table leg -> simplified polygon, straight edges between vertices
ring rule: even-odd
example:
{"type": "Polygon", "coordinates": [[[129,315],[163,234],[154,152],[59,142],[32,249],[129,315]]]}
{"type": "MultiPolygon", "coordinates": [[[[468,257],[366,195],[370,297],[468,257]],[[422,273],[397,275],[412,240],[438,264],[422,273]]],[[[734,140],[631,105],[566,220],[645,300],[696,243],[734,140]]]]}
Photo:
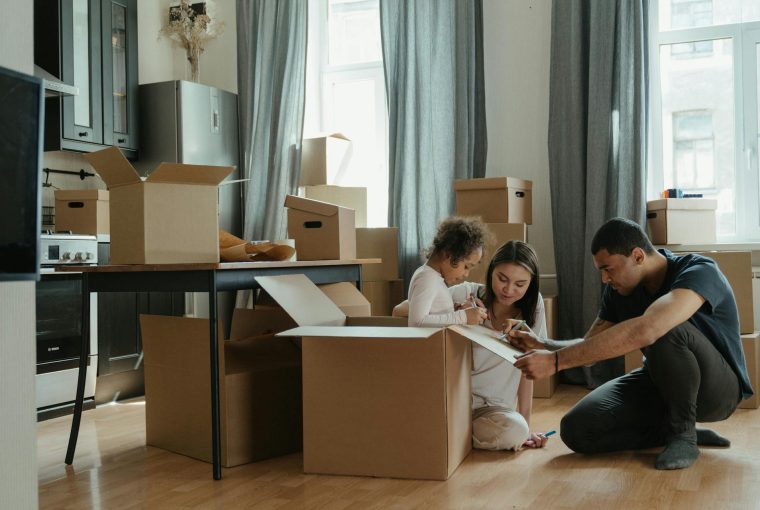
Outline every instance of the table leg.
{"type": "Polygon", "coordinates": [[[71,465],[75,452],[82,412],[87,369],[87,362],[89,355],[89,343],[90,333],[89,329],[90,303],[89,280],[87,273],[82,273],[82,303],[81,318],[82,338],[76,397],[69,440],[65,460],[66,464],[71,465]]]}
{"type": "Polygon", "coordinates": [[[216,272],[212,270],[209,274],[208,298],[209,312],[210,338],[211,409],[212,427],[212,449],[213,477],[216,481],[221,479],[221,456],[220,433],[220,411],[219,388],[219,342],[224,340],[218,339],[217,314],[217,293],[216,272]]]}

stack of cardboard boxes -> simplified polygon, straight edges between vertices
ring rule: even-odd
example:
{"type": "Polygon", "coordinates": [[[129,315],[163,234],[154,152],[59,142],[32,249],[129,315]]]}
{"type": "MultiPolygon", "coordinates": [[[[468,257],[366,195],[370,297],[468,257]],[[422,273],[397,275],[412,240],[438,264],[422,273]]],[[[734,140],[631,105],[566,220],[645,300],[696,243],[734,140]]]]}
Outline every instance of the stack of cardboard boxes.
{"type": "MultiPolygon", "coordinates": [[[[456,214],[462,216],[478,216],[485,222],[493,236],[491,242],[485,247],[480,264],[470,271],[468,281],[485,283],[488,265],[496,250],[507,241],[516,240],[527,242],[527,225],[532,223],[532,181],[509,177],[495,177],[491,178],[460,180],[455,181],[456,205],[456,214]]],[[[556,386],[556,375],[548,379],[534,381],[534,396],[547,398],[552,396],[556,386]]],[[[547,312],[547,326],[550,330],[549,337],[554,333],[556,318],[555,296],[545,296],[544,302],[547,312]]]]}
{"type": "Polygon", "coordinates": [[[365,264],[362,268],[362,292],[371,304],[373,316],[390,316],[394,306],[398,304],[404,300],[404,280],[399,278],[398,259],[398,228],[394,227],[387,228],[357,228],[356,232],[357,244],[357,255],[359,259],[372,258],[382,258],[381,264],[365,264]]]}
{"type": "Polygon", "coordinates": [[[285,205],[288,209],[288,235],[295,240],[297,260],[344,260],[356,258],[356,227],[366,227],[367,215],[367,189],[362,187],[348,187],[332,185],[346,170],[351,151],[351,141],[339,132],[305,139],[302,144],[301,170],[299,182],[299,196],[287,196],[285,205]]]}

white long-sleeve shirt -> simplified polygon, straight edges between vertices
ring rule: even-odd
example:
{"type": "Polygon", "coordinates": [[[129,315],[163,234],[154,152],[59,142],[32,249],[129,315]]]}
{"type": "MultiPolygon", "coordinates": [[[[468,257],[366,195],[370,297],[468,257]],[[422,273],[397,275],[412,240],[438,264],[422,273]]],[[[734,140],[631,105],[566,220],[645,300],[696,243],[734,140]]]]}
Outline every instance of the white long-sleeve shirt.
{"type": "Polygon", "coordinates": [[[409,309],[408,324],[412,327],[429,327],[446,326],[456,324],[467,324],[466,312],[462,310],[455,311],[452,296],[443,278],[438,271],[425,264],[416,270],[410,281],[409,294],[409,309]]]}

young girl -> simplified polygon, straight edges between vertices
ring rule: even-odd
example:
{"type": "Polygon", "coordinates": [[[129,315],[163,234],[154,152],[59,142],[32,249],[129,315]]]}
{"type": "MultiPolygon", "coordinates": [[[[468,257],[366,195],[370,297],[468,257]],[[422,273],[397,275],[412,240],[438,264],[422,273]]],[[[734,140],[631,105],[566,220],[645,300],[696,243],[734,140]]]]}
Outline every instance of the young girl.
{"type": "MultiPolygon", "coordinates": [[[[540,448],[546,444],[547,438],[542,434],[529,432],[529,428],[533,391],[533,382],[527,379],[510,363],[477,344],[473,344],[472,396],[473,414],[473,443],[476,448],[496,450],[518,450],[524,447],[540,448]]],[[[545,338],[547,333],[543,300],[538,290],[539,269],[536,254],[530,246],[520,241],[509,241],[498,249],[489,264],[486,277],[486,285],[470,282],[466,282],[448,289],[454,302],[465,303],[474,295],[482,299],[488,311],[488,319],[483,325],[500,331],[522,320],[540,337],[545,338]]],[[[405,302],[394,309],[394,315],[404,315],[405,302]]]]}
{"type": "Polygon", "coordinates": [[[415,271],[411,279],[409,289],[409,309],[408,320],[409,326],[443,326],[455,324],[480,324],[486,317],[486,310],[474,304],[457,309],[447,287],[465,280],[471,268],[480,262],[487,232],[485,225],[479,220],[474,218],[452,217],[442,221],[439,225],[426,263],[415,271]]]}

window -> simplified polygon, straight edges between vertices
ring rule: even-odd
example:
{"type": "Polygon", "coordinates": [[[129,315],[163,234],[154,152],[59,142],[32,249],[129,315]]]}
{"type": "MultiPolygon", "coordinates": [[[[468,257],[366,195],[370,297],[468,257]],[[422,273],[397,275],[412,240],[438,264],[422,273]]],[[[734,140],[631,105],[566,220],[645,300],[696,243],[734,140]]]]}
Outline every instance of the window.
{"type": "Polygon", "coordinates": [[[651,148],[648,181],[648,197],[657,198],[662,189],[677,187],[718,201],[718,237],[720,241],[760,241],[760,180],[758,176],[758,74],[760,70],[760,2],[752,0],[654,0],[650,12],[650,26],[651,148]]]}
{"type": "Polygon", "coordinates": [[[387,111],[380,31],[379,0],[310,0],[306,104],[304,137],[323,132],[340,132],[352,141],[351,157],[347,170],[339,175],[329,184],[366,187],[368,199],[367,210],[367,224],[371,227],[386,226],[388,205],[387,111]]]}

